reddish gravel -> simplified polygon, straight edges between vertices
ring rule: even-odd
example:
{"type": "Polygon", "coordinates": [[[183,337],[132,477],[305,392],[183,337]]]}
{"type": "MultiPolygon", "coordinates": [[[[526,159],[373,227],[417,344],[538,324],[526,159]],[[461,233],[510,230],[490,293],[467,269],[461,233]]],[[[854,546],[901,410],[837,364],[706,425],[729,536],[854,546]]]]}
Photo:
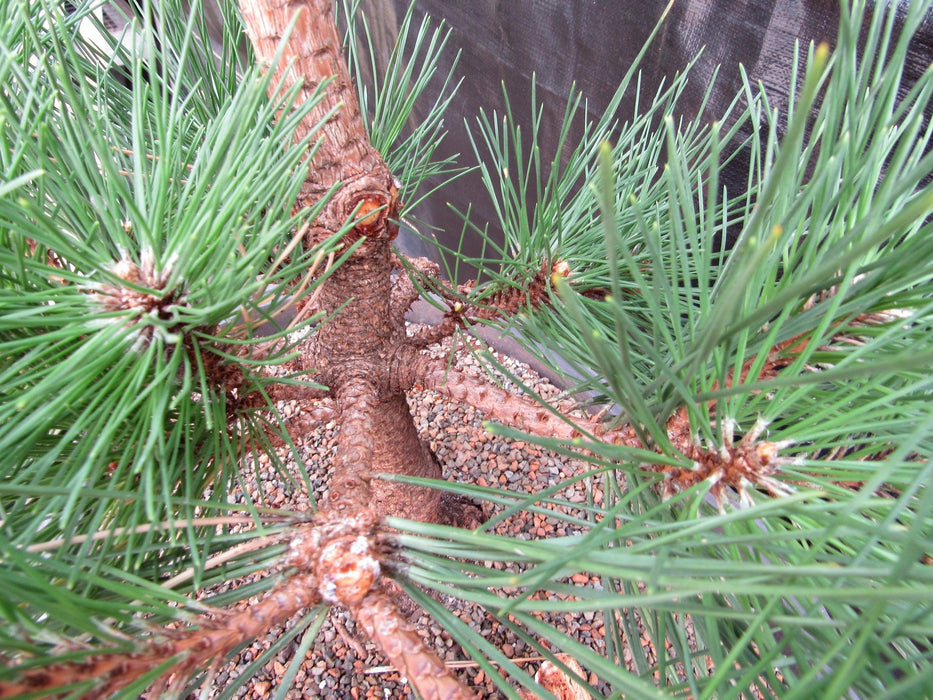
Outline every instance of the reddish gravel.
{"type": "MultiPolygon", "coordinates": [[[[531,444],[492,436],[481,427],[483,418],[474,408],[450,404],[433,391],[414,392],[409,396],[418,429],[438,457],[447,479],[496,486],[518,492],[537,492],[587,467],[582,461],[570,460],[531,444]]],[[[363,637],[343,610],[333,609],[295,678],[286,698],[354,698],[381,699],[413,697],[408,684],[363,637]]],[[[488,698],[501,697],[490,678],[468,659],[446,631],[430,617],[417,611],[411,613],[428,644],[446,661],[451,663],[469,686],[488,698]]],[[[521,663],[533,675],[540,663],[532,650],[478,607],[447,597],[444,605],[502,650],[509,659],[532,659],[521,663]]],[[[299,449],[314,478],[314,498],[319,500],[325,491],[330,459],[334,453],[336,424],[330,422],[307,434],[299,449]]],[[[264,459],[258,460],[258,481],[250,478],[252,496],[263,503],[302,510],[309,507],[309,494],[291,491],[264,459]]],[[[275,693],[301,639],[291,642],[234,694],[235,698],[268,698],[275,693]]],[[[550,616],[557,629],[598,651],[603,646],[603,620],[598,612],[550,616]]],[[[498,524],[496,532],[528,539],[568,534],[565,524],[540,514],[524,513],[498,524]]],[[[217,697],[240,672],[278,637],[282,630],[274,630],[268,637],[243,650],[217,674],[207,697],[217,697]]],[[[560,391],[525,365],[506,357],[497,357],[509,370],[545,397],[556,396],[560,391]]],[[[582,480],[573,488],[559,494],[572,502],[602,501],[602,490],[588,480],[582,480]]],[[[481,372],[476,359],[469,352],[458,352],[461,368],[481,372]]],[[[599,585],[583,573],[572,578],[577,585],[599,585]]],[[[295,413],[295,404],[279,407],[287,418],[295,413]]],[[[449,345],[436,351],[449,352],[449,345]]]]}

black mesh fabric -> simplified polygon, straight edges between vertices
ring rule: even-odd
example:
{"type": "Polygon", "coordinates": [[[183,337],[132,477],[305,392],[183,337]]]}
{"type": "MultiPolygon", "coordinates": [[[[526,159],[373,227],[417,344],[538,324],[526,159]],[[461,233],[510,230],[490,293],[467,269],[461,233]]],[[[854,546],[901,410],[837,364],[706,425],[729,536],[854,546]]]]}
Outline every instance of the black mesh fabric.
{"type": "MultiPolygon", "coordinates": [[[[442,152],[470,155],[471,149],[463,121],[474,122],[479,109],[503,111],[502,83],[506,84],[514,117],[526,125],[530,120],[532,79],[536,82],[538,99],[543,105],[543,123],[540,144],[545,154],[552,153],[568,96],[576,84],[588,102],[592,113],[600,114],[664,10],[665,0],[470,0],[466,2],[419,0],[414,8],[416,23],[425,15],[446,23],[453,32],[444,58],[448,67],[461,50],[457,73],[464,80],[446,121],[449,131],[442,152]]],[[[741,87],[740,63],[754,82],[762,82],[772,106],[781,109],[786,103],[797,41],[804,53],[810,41],[834,44],[839,12],[837,0],[677,0],[642,64],[641,98],[655,94],[660,84],[700,55],[690,72],[689,85],[679,107],[690,118],[702,108],[703,99],[715,78],[704,116],[710,120],[720,118],[741,87]]],[[[477,176],[468,176],[421,206],[415,216],[439,229],[437,236],[448,245],[456,245],[463,224],[447,207],[448,201],[462,211],[472,205],[472,219],[480,225],[492,219],[492,211],[477,176]]],[[[410,0],[364,0],[362,5],[380,42],[390,47],[410,0]]],[[[907,73],[908,85],[930,64],[933,23],[929,16],[916,38],[907,73]]],[[[430,254],[429,249],[409,234],[400,245],[409,254],[430,254]]],[[[740,160],[733,173],[725,173],[724,181],[737,187],[745,180],[740,160]]],[[[631,115],[634,108],[634,89],[620,110],[620,119],[631,115]]],[[[467,252],[476,253],[476,246],[467,246],[467,252]]]]}

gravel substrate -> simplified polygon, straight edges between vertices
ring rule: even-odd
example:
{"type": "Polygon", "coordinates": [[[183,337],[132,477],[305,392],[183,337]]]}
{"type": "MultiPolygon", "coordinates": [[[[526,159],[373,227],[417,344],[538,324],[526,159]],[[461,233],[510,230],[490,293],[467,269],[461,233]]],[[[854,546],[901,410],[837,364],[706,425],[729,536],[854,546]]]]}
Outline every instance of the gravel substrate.
{"type": "MultiPolygon", "coordinates": [[[[434,451],[448,479],[498,487],[521,493],[537,493],[558,481],[586,469],[584,462],[567,459],[532,444],[492,436],[482,426],[483,416],[472,407],[453,404],[433,391],[411,392],[409,399],[419,433],[434,451]]],[[[286,698],[405,698],[414,697],[406,681],[358,631],[344,609],[332,609],[293,681],[286,698]]],[[[454,665],[461,680],[484,697],[502,697],[491,680],[463,652],[446,631],[428,615],[415,611],[411,616],[426,641],[442,659],[454,665]]],[[[540,664],[535,652],[478,607],[453,598],[441,599],[447,607],[510,657],[517,660],[532,675],[540,664]]],[[[325,493],[336,437],[336,423],[329,422],[308,433],[298,449],[314,480],[312,497],[319,501],[325,493]]],[[[310,507],[309,494],[288,487],[263,458],[257,466],[258,479],[249,479],[258,501],[281,508],[304,510],[310,507]]],[[[232,697],[239,698],[267,698],[274,695],[299,645],[300,635],[286,646],[232,697]]],[[[550,616],[551,623],[563,633],[600,652],[603,644],[603,623],[600,613],[583,613],[550,616]]],[[[522,513],[497,525],[496,532],[528,539],[568,534],[566,523],[538,514],[522,513]]],[[[220,694],[240,672],[283,632],[277,630],[242,651],[214,677],[210,697],[220,694]]],[[[555,397],[560,391],[521,362],[502,356],[497,359],[521,380],[545,397],[555,397]]],[[[600,486],[585,479],[558,494],[572,503],[603,500],[600,486]]],[[[481,372],[477,360],[462,348],[458,353],[460,369],[481,372]]],[[[571,580],[578,585],[591,584],[586,574],[578,574],[571,580]]],[[[297,405],[280,406],[285,416],[295,415],[297,405]]],[[[438,354],[450,353],[450,344],[435,349],[438,354]]]]}

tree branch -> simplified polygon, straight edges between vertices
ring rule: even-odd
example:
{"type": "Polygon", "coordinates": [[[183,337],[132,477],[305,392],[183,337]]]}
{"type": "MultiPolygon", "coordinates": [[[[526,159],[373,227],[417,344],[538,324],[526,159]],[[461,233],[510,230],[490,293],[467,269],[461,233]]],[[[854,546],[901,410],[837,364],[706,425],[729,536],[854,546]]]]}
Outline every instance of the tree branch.
{"type": "Polygon", "coordinates": [[[329,509],[316,515],[313,522],[294,526],[280,568],[294,573],[269,592],[263,599],[236,612],[219,611],[199,617],[183,629],[162,629],[139,650],[95,654],[80,662],[57,664],[25,671],[14,682],[0,682],[0,698],[57,694],[66,688],[85,683],[91,686],[82,698],[106,697],[164,665],[164,671],[154,687],[161,689],[171,674],[188,678],[196,671],[222,659],[240,645],[266,636],[272,628],[287,622],[305,608],[325,602],[344,606],[351,612],[392,663],[400,667],[422,696],[429,700],[463,700],[474,696],[460,684],[438,657],[422,643],[414,628],[404,619],[379,584],[384,553],[379,525],[370,511],[364,508],[342,514],[329,509]]]}
{"type": "Polygon", "coordinates": [[[389,660],[412,684],[425,700],[473,700],[477,696],[460,683],[440,659],[426,647],[413,626],[403,617],[387,595],[383,591],[375,590],[362,600],[358,606],[351,609],[351,613],[369,637],[377,643],[389,660]]]}
{"type": "Polygon", "coordinates": [[[320,602],[315,575],[311,574],[298,574],[275,588],[261,601],[241,611],[224,617],[204,616],[198,619],[192,628],[181,631],[163,630],[165,641],[149,643],[145,651],[137,653],[118,652],[94,655],[79,663],[57,664],[25,672],[14,682],[0,682],[0,698],[47,694],[66,686],[94,682],[94,688],[83,696],[88,699],[106,697],[148,673],[158,666],[171,662],[165,672],[189,675],[213,661],[224,657],[237,647],[266,633],[272,628],[287,621],[299,611],[320,602]]]}
{"type": "Polygon", "coordinates": [[[300,83],[298,105],[313,99],[320,86],[326,82],[326,98],[313,108],[295,131],[294,141],[301,141],[322,122],[326,122],[326,136],[309,164],[307,180],[318,198],[351,173],[369,173],[381,159],[371,146],[364,129],[357,97],[342,54],[342,45],[337,29],[332,0],[239,0],[246,30],[259,61],[270,66],[273,74],[272,87],[281,82],[284,91],[300,83]],[[282,41],[295,21],[287,40],[288,46],[278,62],[272,65],[282,41]],[[335,105],[340,108],[337,114],[330,114],[335,105]]]}
{"type": "Polygon", "coordinates": [[[328,492],[328,509],[347,512],[370,507],[372,499],[370,466],[373,461],[373,446],[372,439],[374,432],[373,414],[378,401],[375,389],[366,380],[347,381],[337,392],[337,400],[340,412],[340,436],[331,483],[328,492]]]}
{"type": "Polygon", "coordinates": [[[426,279],[437,279],[439,272],[439,266],[434,262],[424,257],[410,258],[395,252],[393,257],[394,268],[400,272],[393,280],[390,305],[393,317],[398,325],[403,325],[405,321],[405,315],[415,301],[421,297],[421,292],[416,286],[411,276],[412,272],[417,276],[426,279]]]}
{"type": "MultiPolygon", "coordinates": [[[[428,357],[410,350],[401,365],[408,368],[411,385],[436,391],[452,399],[471,405],[491,418],[511,427],[546,438],[554,438],[569,442],[587,435],[595,441],[638,449],[647,449],[630,424],[609,428],[598,416],[592,417],[581,413],[571,416],[577,407],[572,401],[561,401],[549,407],[532,398],[510,392],[484,379],[449,367],[445,360],[428,357]]],[[[787,494],[791,489],[771,476],[779,466],[796,463],[793,459],[781,457],[778,452],[790,444],[759,441],[767,425],[758,423],[736,444],[729,435],[723,445],[713,448],[700,446],[694,439],[686,412],[680,410],[670,418],[666,427],[670,443],[692,464],[689,468],[663,464],[644,464],[644,469],[664,474],[663,495],[688,489],[704,481],[709,481],[712,494],[720,505],[726,488],[731,489],[744,501],[748,501],[747,486],[760,485],[773,495],[787,494]]]]}
{"type": "Polygon", "coordinates": [[[483,377],[472,375],[449,366],[445,358],[431,358],[420,353],[416,356],[410,353],[403,365],[409,368],[408,380],[415,386],[436,391],[448,397],[472,406],[483,412],[489,417],[506,425],[542,436],[569,441],[587,434],[600,437],[601,441],[641,448],[641,444],[631,427],[625,426],[607,432],[600,421],[584,415],[568,417],[577,407],[573,401],[561,401],[549,407],[531,398],[511,392],[493,384],[483,377]]]}
{"type": "Polygon", "coordinates": [[[321,139],[309,162],[307,177],[297,206],[311,206],[339,186],[318,218],[306,241],[306,246],[311,246],[334,234],[352,217],[356,216],[358,223],[353,235],[389,240],[397,236],[397,225],[390,223],[397,214],[397,188],[381,156],[371,145],[362,120],[356,94],[345,62],[333,12],[333,0],[240,0],[240,6],[246,28],[259,60],[270,66],[273,73],[272,90],[279,84],[286,90],[299,83],[298,104],[314,99],[319,86],[325,85],[325,97],[309,112],[295,132],[295,141],[300,141],[320,126],[321,139]],[[294,26],[281,59],[273,65],[282,37],[286,36],[294,20],[294,26]]]}

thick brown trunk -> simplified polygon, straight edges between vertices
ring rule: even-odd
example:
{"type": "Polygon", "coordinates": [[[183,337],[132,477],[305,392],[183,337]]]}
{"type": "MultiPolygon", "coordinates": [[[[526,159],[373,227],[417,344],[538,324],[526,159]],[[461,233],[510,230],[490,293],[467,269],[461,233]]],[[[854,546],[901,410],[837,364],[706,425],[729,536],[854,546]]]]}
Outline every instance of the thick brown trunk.
{"type": "Polygon", "coordinates": [[[378,392],[367,380],[346,381],[337,392],[337,400],[342,409],[337,463],[329,491],[329,507],[336,511],[368,507],[379,515],[392,515],[425,521],[437,521],[440,516],[440,492],[432,489],[370,478],[372,474],[384,473],[436,478],[441,477],[441,471],[430,451],[418,437],[405,395],[397,392],[378,392]]]}
{"type": "Polygon", "coordinates": [[[327,194],[336,185],[341,185],[319,217],[316,228],[307,240],[310,246],[337,232],[354,213],[360,221],[353,235],[364,235],[376,240],[392,240],[398,230],[391,220],[395,213],[397,192],[391,174],[379,153],[371,146],[362,121],[358,102],[346,64],[334,17],[332,0],[241,0],[240,5],[246,28],[260,63],[268,64],[273,74],[270,90],[280,85],[286,90],[300,84],[296,105],[313,100],[319,87],[326,83],[324,97],[307,115],[295,132],[295,141],[303,139],[325,120],[323,127],[317,133],[318,147],[308,165],[308,173],[298,206],[310,206],[327,194]],[[288,35],[288,45],[279,62],[273,65],[281,40],[288,35]]]}
{"type": "Polygon", "coordinates": [[[323,119],[328,118],[317,134],[320,143],[310,162],[306,183],[299,206],[311,206],[338,185],[307,241],[310,246],[339,231],[353,217],[358,223],[344,239],[346,243],[366,238],[351,258],[338,268],[324,284],[320,298],[321,310],[335,315],[320,327],[303,361],[315,380],[329,386],[336,400],[340,426],[339,445],[329,492],[329,507],[339,512],[367,508],[378,514],[436,521],[440,515],[438,492],[370,478],[378,472],[440,478],[441,471],[429,449],[418,438],[402,387],[391,375],[394,357],[406,338],[402,316],[392,311],[392,274],[395,265],[390,245],[396,234],[397,192],[387,166],[370,144],[363,125],[356,96],[345,63],[333,13],[333,0],[240,0],[246,26],[259,60],[271,64],[292,20],[296,21],[281,62],[270,67],[274,75],[273,85],[302,83],[298,101],[312,99],[318,86],[328,80],[324,99],[313,109],[294,137],[301,140],[323,119]]]}

